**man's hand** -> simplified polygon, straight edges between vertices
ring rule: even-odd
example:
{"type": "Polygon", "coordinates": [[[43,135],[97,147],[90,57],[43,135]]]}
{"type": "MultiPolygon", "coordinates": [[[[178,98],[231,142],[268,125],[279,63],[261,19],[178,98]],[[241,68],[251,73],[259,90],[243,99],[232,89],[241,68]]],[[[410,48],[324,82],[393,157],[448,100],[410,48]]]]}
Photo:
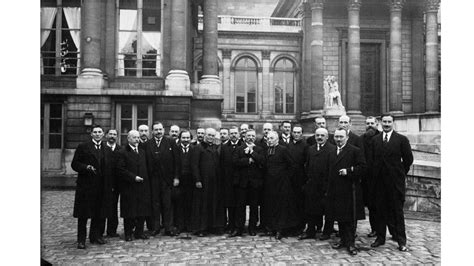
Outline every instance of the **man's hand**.
{"type": "Polygon", "coordinates": [[[346,176],[347,174],[347,169],[340,169],[339,171],[339,175],[346,176]]]}
{"type": "Polygon", "coordinates": [[[200,188],[198,189],[202,188],[202,183],[200,182],[196,182],[195,186],[197,187],[195,188],[200,188]]]}
{"type": "Polygon", "coordinates": [[[174,178],[173,182],[173,186],[176,187],[179,185],[179,179],[175,178],[174,178]]]}
{"type": "Polygon", "coordinates": [[[255,162],[253,158],[249,158],[249,164],[251,164],[255,162]]]}
{"type": "Polygon", "coordinates": [[[143,178],[142,178],[138,176],[136,176],[135,181],[138,182],[143,182],[143,178]]]}
{"type": "Polygon", "coordinates": [[[87,165],[86,169],[93,172],[95,175],[96,173],[96,168],[95,167],[91,165],[87,165]]]}

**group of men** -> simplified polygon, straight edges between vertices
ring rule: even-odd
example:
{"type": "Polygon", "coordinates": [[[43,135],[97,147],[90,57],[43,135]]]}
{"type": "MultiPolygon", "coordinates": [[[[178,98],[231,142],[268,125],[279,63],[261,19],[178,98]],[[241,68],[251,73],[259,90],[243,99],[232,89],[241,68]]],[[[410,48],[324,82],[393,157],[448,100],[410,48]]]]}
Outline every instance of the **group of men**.
{"type": "Polygon", "coordinates": [[[117,206],[120,197],[120,214],[124,222],[125,242],[158,235],[163,227],[165,235],[174,236],[184,233],[202,237],[210,233],[219,235],[227,233],[229,237],[243,236],[245,229],[246,209],[249,205],[248,235],[255,236],[259,230],[266,236],[274,236],[277,240],[288,235],[297,235],[299,240],[311,238],[328,239],[335,232],[334,221],[338,223],[340,240],[333,248],[346,248],[351,255],[357,255],[355,244],[357,220],[365,219],[364,205],[368,207],[371,230],[369,237],[377,237],[371,246],[376,247],[384,244],[387,226],[402,252],[407,250],[403,210],[406,176],[413,161],[413,157],[408,139],[393,130],[394,116],[385,113],[381,118],[383,132],[379,131],[376,117],[366,117],[366,133],[360,136],[351,131],[351,118],[345,115],[341,116],[333,135],[327,131],[325,117],[316,117],[314,135],[305,140],[302,126],[286,121],[281,123],[280,134],[274,131],[271,123],[263,124],[263,137],[257,140],[255,130],[244,124],[216,130],[212,128],[197,128],[195,141],[189,130],[181,130],[176,124],[170,127],[169,136],[165,135],[163,124],[157,121],[153,125],[150,139],[148,126],[142,125],[128,132],[127,143],[120,146],[116,143],[118,131],[109,129],[103,141],[104,133],[100,126],[92,126],[91,140],[78,146],[71,165],[78,174],[73,216],[78,218],[78,248],[85,248],[87,219],[91,219],[89,238],[91,243],[104,244],[105,226],[108,237],[118,237],[117,230],[118,223],[117,206]],[[145,222],[148,232],[144,232],[145,222]]]}

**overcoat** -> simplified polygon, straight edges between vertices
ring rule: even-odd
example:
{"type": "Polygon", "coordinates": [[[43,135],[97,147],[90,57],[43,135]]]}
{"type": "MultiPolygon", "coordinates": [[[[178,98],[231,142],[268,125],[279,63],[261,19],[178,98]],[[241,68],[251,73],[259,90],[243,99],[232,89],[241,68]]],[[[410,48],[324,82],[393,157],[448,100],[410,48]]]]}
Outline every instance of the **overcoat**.
{"type": "Polygon", "coordinates": [[[121,186],[120,211],[120,216],[124,218],[145,217],[150,216],[152,212],[150,189],[150,180],[148,176],[147,165],[145,150],[139,147],[139,152],[137,155],[128,144],[127,145],[120,150],[117,166],[117,171],[122,184],[121,186]],[[140,176],[144,180],[141,182],[135,182],[136,176],[140,176]]]}
{"type": "Polygon", "coordinates": [[[331,149],[329,156],[329,170],[328,187],[327,200],[328,206],[326,215],[329,219],[341,222],[349,222],[354,221],[354,211],[355,213],[355,219],[360,220],[365,219],[365,214],[362,196],[361,181],[361,176],[364,172],[366,166],[365,163],[365,159],[360,149],[346,142],[346,144],[337,156],[337,149],[331,149]],[[339,175],[339,169],[348,169],[346,176],[339,175]],[[355,197],[355,206],[354,203],[354,195],[355,197]]]}
{"type": "Polygon", "coordinates": [[[72,161],[71,166],[74,171],[78,172],[78,176],[76,182],[76,188],[74,204],[73,217],[80,218],[105,218],[110,216],[112,201],[112,176],[110,172],[111,162],[105,158],[106,146],[103,142],[98,151],[91,139],[90,141],[79,144],[76,150],[72,161]],[[97,172],[87,170],[87,165],[93,166],[97,172]]]}
{"type": "Polygon", "coordinates": [[[242,188],[252,187],[253,188],[260,188],[263,184],[263,173],[264,155],[263,153],[264,151],[262,147],[255,145],[253,148],[253,154],[246,154],[245,151],[247,145],[243,143],[233,154],[233,162],[236,167],[237,171],[237,178],[235,182],[236,185],[242,188]],[[253,158],[254,163],[250,164],[249,162],[249,158],[253,158]]]}
{"type": "Polygon", "coordinates": [[[235,207],[236,202],[234,189],[234,185],[238,177],[238,170],[234,164],[232,159],[234,154],[238,147],[242,146],[242,141],[238,140],[236,145],[232,145],[230,140],[225,144],[221,144],[220,154],[220,158],[222,186],[221,190],[225,208],[226,207],[235,207]]]}
{"type": "Polygon", "coordinates": [[[367,170],[365,174],[362,178],[362,184],[364,203],[367,206],[374,207],[375,197],[375,185],[373,175],[373,162],[374,158],[373,153],[374,140],[373,137],[381,133],[378,131],[373,135],[366,132],[361,136],[363,141],[364,151],[366,162],[367,170]]]}
{"type": "Polygon", "coordinates": [[[404,199],[406,190],[405,179],[406,175],[409,171],[410,167],[413,162],[413,156],[409,140],[404,136],[393,131],[387,144],[383,144],[383,133],[377,135],[373,137],[373,173],[374,183],[377,184],[381,182],[387,187],[400,194],[404,199]],[[383,176],[382,171],[384,167],[389,174],[383,176]]]}
{"type": "Polygon", "coordinates": [[[263,211],[266,224],[270,229],[279,231],[284,229],[293,227],[298,225],[299,221],[296,205],[296,198],[293,190],[291,187],[290,177],[295,174],[294,163],[287,148],[281,145],[277,145],[273,148],[269,148],[265,157],[265,172],[263,193],[264,207],[263,211]]]}
{"type": "Polygon", "coordinates": [[[303,189],[305,198],[304,210],[306,214],[315,215],[323,215],[325,208],[325,196],[327,192],[329,169],[329,152],[337,148],[333,144],[326,142],[320,149],[318,152],[317,145],[312,145],[308,150],[308,154],[306,164],[306,172],[308,179],[303,189]]]}

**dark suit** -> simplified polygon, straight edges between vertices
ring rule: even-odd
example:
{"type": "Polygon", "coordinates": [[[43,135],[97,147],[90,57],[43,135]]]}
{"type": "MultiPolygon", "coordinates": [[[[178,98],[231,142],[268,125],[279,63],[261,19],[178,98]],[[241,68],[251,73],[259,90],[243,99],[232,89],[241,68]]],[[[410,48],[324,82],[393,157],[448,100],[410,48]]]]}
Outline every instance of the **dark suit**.
{"type": "Polygon", "coordinates": [[[338,221],[340,232],[341,242],[347,246],[354,246],[354,238],[356,227],[355,221],[365,219],[365,215],[362,196],[361,182],[361,178],[365,170],[365,159],[360,149],[350,144],[346,144],[337,156],[337,149],[331,149],[329,156],[330,168],[329,168],[328,191],[327,195],[328,203],[327,215],[333,220],[338,221]],[[347,175],[343,176],[339,174],[339,169],[347,169],[347,175]]]}
{"type": "Polygon", "coordinates": [[[199,170],[197,162],[199,161],[199,146],[189,144],[187,153],[180,143],[178,149],[180,168],[180,172],[179,197],[176,206],[175,225],[180,232],[185,231],[191,231],[192,208],[193,198],[193,192],[195,188],[195,182],[200,178],[195,175],[199,175],[199,170]]]}
{"type": "Polygon", "coordinates": [[[373,137],[381,132],[377,130],[376,132],[370,131],[365,133],[361,136],[363,141],[364,149],[365,153],[364,153],[366,161],[367,166],[367,170],[365,174],[362,179],[362,185],[364,204],[368,208],[369,212],[369,220],[372,232],[377,230],[376,216],[375,201],[375,190],[372,169],[373,171],[373,137]]]}
{"type": "MultiPolygon", "coordinates": [[[[336,147],[327,141],[319,150],[317,144],[308,148],[308,153],[306,161],[306,171],[308,178],[303,190],[305,198],[304,207],[305,219],[308,224],[307,234],[315,234],[315,226],[321,229],[323,224],[323,216],[325,213],[325,208],[329,170],[329,157],[330,151],[334,150],[336,147]]],[[[334,222],[326,220],[324,227],[323,233],[329,235],[332,233],[334,222]]]]}
{"type": "Polygon", "coordinates": [[[298,215],[300,222],[299,228],[296,229],[304,230],[304,202],[303,185],[306,183],[307,179],[304,167],[308,150],[309,147],[304,139],[298,140],[300,141],[291,140],[288,146],[288,149],[294,163],[295,174],[290,178],[292,185],[292,187],[296,197],[296,204],[298,215]]]}
{"type": "Polygon", "coordinates": [[[230,140],[225,144],[220,144],[220,157],[222,188],[222,196],[224,203],[225,211],[228,215],[226,223],[229,230],[233,230],[235,225],[235,208],[237,205],[236,198],[236,194],[235,190],[234,185],[235,180],[238,179],[238,170],[235,166],[233,162],[233,155],[235,151],[238,147],[242,145],[242,142],[239,140],[233,145],[230,140]]]}
{"type": "Polygon", "coordinates": [[[179,180],[179,152],[175,141],[171,138],[163,136],[159,142],[159,147],[156,138],[149,139],[146,144],[146,151],[148,166],[148,173],[150,178],[152,203],[153,230],[158,230],[159,228],[160,214],[166,232],[174,231],[174,218],[173,193],[177,193],[177,188],[174,188],[173,183],[175,178],[179,180]]]}
{"type": "Polygon", "coordinates": [[[107,235],[112,235],[117,234],[118,222],[119,224],[118,217],[118,202],[120,194],[119,178],[116,171],[117,163],[119,155],[119,152],[122,147],[116,143],[114,151],[105,143],[106,148],[105,149],[105,158],[106,166],[105,170],[106,174],[111,176],[112,189],[111,210],[110,216],[107,219],[107,224],[103,223],[103,227],[101,229],[101,234],[103,234],[105,230],[105,225],[107,225],[107,235]]]}
{"type": "Polygon", "coordinates": [[[220,183],[219,176],[220,178],[220,160],[217,146],[208,144],[204,142],[196,146],[198,149],[198,155],[196,156],[199,172],[200,173],[195,175],[202,184],[202,188],[195,188],[193,192],[193,205],[192,230],[196,232],[206,231],[210,229],[214,229],[223,228],[225,222],[224,209],[222,199],[218,198],[220,183]]]}
{"type": "Polygon", "coordinates": [[[287,148],[281,145],[268,148],[265,158],[264,196],[264,214],[263,214],[266,225],[270,230],[279,231],[297,226],[300,222],[297,215],[296,204],[296,198],[293,190],[291,187],[290,177],[294,175],[294,163],[287,148]]]}
{"type": "Polygon", "coordinates": [[[289,143],[293,141],[293,137],[291,136],[291,132],[288,138],[287,137],[288,142],[287,143],[283,137],[283,134],[279,134],[279,145],[281,145],[287,147],[288,147],[289,143]]]}
{"type": "Polygon", "coordinates": [[[135,227],[135,236],[139,236],[143,234],[143,229],[145,217],[150,216],[152,212],[150,189],[150,180],[148,176],[147,165],[145,150],[139,148],[139,154],[135,153],[128,143],[124,148],[119,151],[119,156],[117,166],[117,172],[120,178],[121,185],[120,211],[120,215],[124,220],[125,236],[131,236],[133,228],[135,227]],[[143,178],[142,182],[136,182],[136,176],[143,178]]]}
{"type": "Polygon", "coordinates": [[[71,165],[72,169],[78,173],[74,204],[73,216],[78,218],[78,242],[85,242],[87,219],[92,217],[89,235],[89,240],[94,241],[102,236],[100,233],[103,219],[110,216],[112,201],[112,176],[105,170],[111,164],[105,160],[105,143],[102,142],[98,150],[92,140],[91,140],[79,145],[76,150],[71,165]],[[92,166],[96,169],[95,173],[87,168],[88,164],[92,166]]]}
{"type": "Polygon", "coordinates": [[[237,177],[234,183],[236,187],[237,201],[236,217],[235,226],[238,230],[242,231],[245,223],[246,210],[246,206],[248,202],[250,210],[249,225],[249,231],[255,231],[258,219],[258,196],[263,183],[263,178],[262,171],[264,158],[263,149],[257,145],[253,146],[253,154],[246,154],[245,150],[248,146],[246,143],[237,148],[237,149],[233,154],[233,162],[237,169],[237,177]],[[253,162],[249,161],[252,157],[253,162]]]}
{"type": "Polygon", "coordinates": [[[384,136],[383,132],[373,137],[373,176],[375,183],[375,188],[376,192],[375,197],[378,227],[377,232],[377,238],[385,242],[386,229],[387,221],[393,216],[394,227],[399,245],[406,245],[406,238],[404,216],[403,207],[405,199],[405,178],[413,162],[413,156],[409,141],[405,136],[393,131],[387,144],[383,141],[384,136]]]}

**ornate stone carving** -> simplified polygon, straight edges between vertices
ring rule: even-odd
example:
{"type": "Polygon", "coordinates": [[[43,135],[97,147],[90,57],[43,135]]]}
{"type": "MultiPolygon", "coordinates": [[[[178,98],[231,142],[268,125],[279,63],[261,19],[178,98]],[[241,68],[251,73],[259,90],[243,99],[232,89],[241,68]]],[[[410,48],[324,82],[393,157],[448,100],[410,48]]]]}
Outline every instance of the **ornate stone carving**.
{"type": "Polygon", "coordinates": [[[311,4],[311,9],[323,9],[325,0],[312,0],[310,6],[311,4]]]}
{"type": "Polygon", "coordinates": [[[345,108],[342,103],[341,96],[335,76],[327,76],[325,80],[324,81],[324,88],[325,102],[324,106],[327,113],[332,112],[330,113],[341,112],[345,112],[345,108]]]}
{"type": "Polygon", "coordinates": [[[270,51],[268,50],[263,50],[262,53],[262,59],[265,60],[269,60],[270,58],[270,51]]]}
{"type": "Polygon", "coordinates": [[[361,2],[361,0],[349,0],[348,3],[348,10],[360,10],[361,2]]]}
{"type": "Polygon", "coordinates": [[[389,0],[389,2],[390,10],[397,11],[399,11],[403,9],[403,6],[406,1],[407,0],[389,0]]]}
{"type": "Polygon", "coordinates": [[[424,3],[424,8],[425,12],[438,12],[440,1],[441,0],[425,0],[424,3]]]}
{"type": "Polygon", "coordinates": [[[231,58],[231,54],[232,50],[228,49],[223,49],[222,51],[222,55],[223,59],[229,59],[231,58]]]}

